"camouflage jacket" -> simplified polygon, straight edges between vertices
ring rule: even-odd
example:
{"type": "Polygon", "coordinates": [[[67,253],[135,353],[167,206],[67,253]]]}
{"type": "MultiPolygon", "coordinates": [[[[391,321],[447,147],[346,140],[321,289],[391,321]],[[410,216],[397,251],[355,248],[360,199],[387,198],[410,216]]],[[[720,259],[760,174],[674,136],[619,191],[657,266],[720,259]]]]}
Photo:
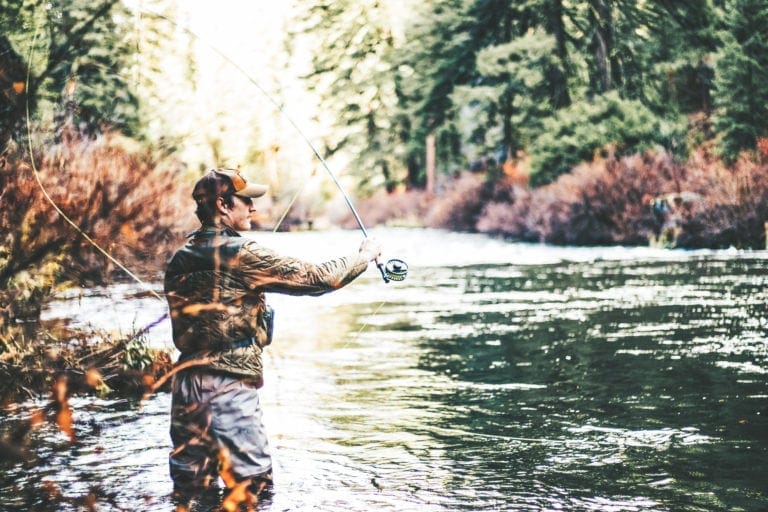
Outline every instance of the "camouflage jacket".
{"type": "Polygon", "coordinates": [[[171,259],[165,275],[165,290],[170,310],[174,344],[181,353],[180,362],[189,361],[203,362],[208,370],[219,371],[254,380],[259,387],[262,383],[262,349],[268,342],[265,291],[297,295],[319,295],[341,288],[361,274],[367,267],[368,261],[358,255],[340,258],[316,265],[294,258],[281,256],[270,250],[226,227],[204,226],[190,236],[189,240],[171,259]],[[242,342],[255,337],[255,342],[248,344],[242,342]]]}

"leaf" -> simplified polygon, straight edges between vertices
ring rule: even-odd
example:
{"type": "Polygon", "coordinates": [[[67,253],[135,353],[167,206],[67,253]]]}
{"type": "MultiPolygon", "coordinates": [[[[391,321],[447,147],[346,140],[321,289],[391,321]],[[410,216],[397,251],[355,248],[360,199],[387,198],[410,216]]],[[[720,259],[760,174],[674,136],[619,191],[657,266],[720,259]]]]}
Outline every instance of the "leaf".
{"type": "Polygon", "coordinates": [[[53,383],[53,395],[54,407],[57,412],[55,419],[58,426],[61,431],[66,434],[70,441],[74,443],[76,439],[72,419],[72,411],[68,403],[68,384],[66,376],[61,376],[53,383]]]}

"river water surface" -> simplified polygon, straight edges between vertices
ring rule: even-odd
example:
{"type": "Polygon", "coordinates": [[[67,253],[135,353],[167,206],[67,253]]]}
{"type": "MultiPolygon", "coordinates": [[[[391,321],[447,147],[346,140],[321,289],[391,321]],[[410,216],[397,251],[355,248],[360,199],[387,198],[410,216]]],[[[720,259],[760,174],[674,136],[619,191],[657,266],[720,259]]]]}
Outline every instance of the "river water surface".
{"type": "MultiPolygon", "coordinates": [[[[627,248],[561,248],[504,242],[478,235],[395,229],[371,231],[385,245],[386,257],[404,258],[411,267],[405,282],[384,284],[373,267],[350,287],[320,298],[269,296],[276,311],[276,339],[265,355],[266,384],[261,395],[275,463],[275,492],[258,507],[266,511],[686,511],[768,511],[768,361],[766,297],[766,252],[709,251],[691,252],[627,248]]],[[[143,402],[82,397],[72,400],[77,441],[73,444],[53,426],[43,426],[32,434],[35,457],[31,464],[0,463],[0,510],[76,510],[90,490],[98,489],[98,510],[171,510],[167,472],[169,395],[161,393],[143,402]]],[[[72,323],[123,332],[150,323],[165,311],[163,304],[130,284],[60,296],[45,312],[45,319],[72,318],[72,323]]],[[[249,234],[277,250],[314,260],[357,249],[359,232],[249,234]]],[[[7,432],[43,401],[0,411],[0,428],[7,432]]],[[[168,346],[170,329],[165,320],[149,332],[152,344],[168,346]]]]}

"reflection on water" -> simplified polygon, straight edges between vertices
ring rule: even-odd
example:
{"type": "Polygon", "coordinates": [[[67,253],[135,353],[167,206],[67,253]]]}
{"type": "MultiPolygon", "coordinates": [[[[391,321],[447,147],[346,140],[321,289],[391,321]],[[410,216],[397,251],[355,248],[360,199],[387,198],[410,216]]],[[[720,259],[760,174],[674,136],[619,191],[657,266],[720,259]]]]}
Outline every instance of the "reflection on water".
{"type": "MultiPolygon", "coordinates": [[[[506,243],[479,236],[408,230],[374,230],[390,256],[405,259],[411,268],[406,282],[384,285],[373,268],[352,287],[322,298],[271,297],[277,312],[277,339],[266,356],[265,417],[274,450],[276,489],[260,510],[432,511],[507,510],[693,511],[768,510],[768,356],[764,253],[662,251],[624,248],[568,249],[506,243]]],[[[99,510],[169,510],[167,395],[159,394],[143,404],[82,398],[73,401],[78,440],[73,447],[50,426],[34,433],[36,459],[29,465],[1,463],[0,509],[71,510],[74,503],[45,506],[47,489],[53,484],[71,501],[95,487],[102,489],[99,510]]],[[[88,311],[109,311],[150,322],[165,310],[156,299],[135,297],[136,287],[118,286],[53,303],[46,317],[75,316],[75,321],[110,329],[111,315],[91,316],[88,311]]],[[[318,259],[359,243],[357,232],[253,235],[284,252],[318,259]],[[322,254],[307,251],[322,247],[322,254]]],[[[2,412],[0,428],[10,429],[29,408],[2,412]]],[[[151,330],[152,343],[167,343],[167,324],[151,330]]]]}

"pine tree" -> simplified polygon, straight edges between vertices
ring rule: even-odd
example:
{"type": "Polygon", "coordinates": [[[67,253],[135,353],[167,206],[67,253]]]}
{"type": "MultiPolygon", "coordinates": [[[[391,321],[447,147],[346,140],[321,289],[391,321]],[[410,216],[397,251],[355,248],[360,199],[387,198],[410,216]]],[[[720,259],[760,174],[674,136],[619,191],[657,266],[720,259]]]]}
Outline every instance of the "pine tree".
{"type": "Polygon", "coordinates": [[[194,78],[193,35],[183,29],[184,25],[175,0],[154,0],[151,4],[146,2],[142,5],[143,10],[136,9],[131,14],[130,29],[127,33],[129,45],[132,49],[128,77],[131,88],[136,90],[141,131],[139,135],[151,142],[162,142],[164,151],[172,151],[180,145],[182,139],[189,136],[188,129],[184,120],[189,110],[190,91],[194,92],[196,83],[194,78]]]}
{"type": "Polygon", "coordinates": [[[728,33],[725,39],[725,44],[717,64],[716,89],[716,105],[718,109],[715,124],[717,131],[722,134],[722,149],[725,156],[731,159],[736,157],[741,150],[754,149],[757,138],[768,136],[768,0],[733,0],[729,6],[726,24],[728,33]]]}
{"type": "Polygon", "coordinates": [[[5,27],[0,35],[0,152],[4,148],[5,144],[18,128],[28,102],[27,79],[27,67],[26,59],[22,56],[23,48],[23,43],[31,44],[31,40],[25,40],[23,36],[24,28],[29,25],[30,14],[23,3],[12,0],[0,0],[0,26],[5,27]]]}
{"type": "Polygon", "coordinates": [[[320,116],[332,114],[333,130],[324,140],[328,155],[342,152],[352,158],[348,167],[354,171],[362,183],[372,186],[382,183],[390,190],[401,177],[399,171],[402,158],[397,155],[398,141],[393,122],[396,117],[397,96],[391,56],[398,43],[399,24],[393,16],[394,10],[404,9],[408,2],[381,2],[377,0],[355,1],[335,1],[325,0],[310,4],[298,16],[300,29],[294,34],[295,38],[311,41],[313,51],[311,69],[305,78],[310,88],[320,99],[320,116]]]}
{"type": "Polygon", "coordinates": [[[406,31],[406,42],[396,55],[397,80],[400,103],[399,133],[406,146],[407,181],[410,186],[423,186],[425,182],[425,140],[429,134],[434,134],[437,140],[438,162],[454,162],[460,153],[460,138],[451,98],[456,85],[469,82],[474,73],[476,48],[468,34],[472,22],[466,13],[473,3],[466,0],[436,0],[427,4],[422,4],[414,14],[406,31]]]}
{"type": "Polygon", "coordinates": [[[472,131],[469,139],[479,143],[478,153],[497,153],[497,160],[504,161],[514,158],[517,152],[525,148],[527,135],[540,129],[540,123],[548,114],[551,89],[548,85],[546,71],[556,66],[555,39],[540,32],[532,32],[507,43],[487,47],[477,52],[478,85],[458,85],[452,97],[456,108],[461,110],[462,125],[470,124],[472,131]]]}

